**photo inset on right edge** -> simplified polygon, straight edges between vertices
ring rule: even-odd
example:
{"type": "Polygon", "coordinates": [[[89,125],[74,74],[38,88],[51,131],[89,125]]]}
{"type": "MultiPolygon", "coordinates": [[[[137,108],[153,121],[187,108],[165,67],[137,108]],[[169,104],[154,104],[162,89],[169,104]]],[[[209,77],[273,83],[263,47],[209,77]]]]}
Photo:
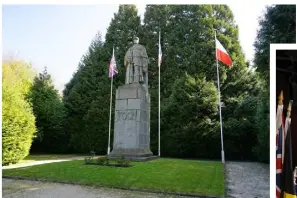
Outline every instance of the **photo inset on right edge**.
{"type": "Polygon", "coordinates": [[[276,178],[277,187],[276,191],[277,197],[284,197],[297,198],[297,49],[295,50],[276,50],[276,90],[277,108],[276,125],[277,129],[276,136],[276,171],[277,169],[276,178]]]}

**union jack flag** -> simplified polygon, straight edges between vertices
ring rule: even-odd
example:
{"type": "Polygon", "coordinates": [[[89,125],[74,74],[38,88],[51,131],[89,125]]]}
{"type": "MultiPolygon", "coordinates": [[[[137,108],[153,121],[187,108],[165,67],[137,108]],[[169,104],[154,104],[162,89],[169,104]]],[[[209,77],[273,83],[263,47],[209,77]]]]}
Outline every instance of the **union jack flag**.
{"type": "Polygon", "coordinates": [[[283,149],[284,143],[284,124],[283,109],[283,105],[278,105],[277,115],[276,120],[276,198],[281,198],[281,176],[283,169],[283,155],[284,147],[283,149]]]}
{"type": "Polygon", "coordinates": [[[116,62],[114,54],[114,47],[113,49],[113,53],[112,58],[110,62],[109,69],[109,78],[111,78],[118,73],[117,66],[116,67],[116,62]]]}

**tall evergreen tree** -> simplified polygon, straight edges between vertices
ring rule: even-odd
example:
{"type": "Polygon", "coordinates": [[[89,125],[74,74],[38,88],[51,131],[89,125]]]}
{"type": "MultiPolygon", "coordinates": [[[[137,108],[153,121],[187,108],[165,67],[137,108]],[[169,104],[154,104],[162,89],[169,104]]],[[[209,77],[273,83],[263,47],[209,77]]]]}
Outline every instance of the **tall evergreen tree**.
{"type": "MultiPolygon", "coordinates": [[[[114,86],[116,87],[124,82],[125,74],[124,64],[123,63],[125,54],[133,37],[138,35],[141,27],[140,22],[140,18],[137,14],[136,6],[132,5],[120,5],[119,10],[114,16],[107,31],[104,44],[101,39],[101,35],[97,35],[90,46],[88,53],[83,57],[77,72],[64,91],[64,100],[68,115],[67,126],[71,134],[71,145],[74,150],[78,152],[89,152],[91,149],[101,154],[106,153],[108,136],[109,109],[110,87],[110,80],[108,77],[108,64],[111,58],[113,47],[115,48],[115,55],[119,73],[114,79],[114,86]]],[[[114,107],[112,112],[114,113],[114,107]]]]}
{"type": "MultiPolygon", "coordinates": [[[[90,108],[92,103],[95,98],[102,97],[100,90],[104,90],[106,87],[106,80],[102,82],[101,76],[103,76],[107,70],[103,67],[107,67],[107,63],[104,64],[104,61],[102,55],[102,50],[103,45],[100,34],[97,34],[93,40],[91,44],[87,53],[83,56],[82,60],[79,65],[78,71],[74,75],[70,82],[66,86],[64,92],[64,97],[63,97],[67,115],[66,119],[65,130],[68,130],[70,135],[70,147],[73,151],[78,152],[87,152],[94,149],[91,145],[96,141],[100,142],[100,139],[92,137],[91,131],[86,131],[86,127],[85,116],[90,108]],[[91,136],[90,140],[88,138],[91,136]]],[[[93,119],[103,116],[99,114],[93,119]]]]}
{"type": "Polygon", "coordinates": [[[220,156],[220,134],[218,133],[219,125],[217,118],[218,110],[217,106],[218,102],[218,93],[216,87],[213,82],[207,82],[205,77],[199,76],[192,77],[186,74],[177,80],[173,86],[173,92],[170,97],[168,104],[164,108],[164,114],[169,116],[165,118],[171,124],[163,131],[162,138],[162,156],[181,157],[196,157],[211,158],[220,156]],[[181,109],[185,109],[182,112],[181,109]]]}
{"type": "Polygon", "coordinates": [[[36,118],[36,126],[38,130],[37,137],[34,141],[32,146],[31,151],[36,152],[45,152],[54,153],[65,152],[67,151],[68,141],[69,138],[66,130],[63,129],[63,124],[65,117],[65,113],[64,106],[62,100],[57,91],[54,87],[50,74],[47,73],[47,69],[45,67],[44,71],[35,77],[33,85],[30,92],[30,96],[32,103],[33,107],[33,111],[36,118]]]}

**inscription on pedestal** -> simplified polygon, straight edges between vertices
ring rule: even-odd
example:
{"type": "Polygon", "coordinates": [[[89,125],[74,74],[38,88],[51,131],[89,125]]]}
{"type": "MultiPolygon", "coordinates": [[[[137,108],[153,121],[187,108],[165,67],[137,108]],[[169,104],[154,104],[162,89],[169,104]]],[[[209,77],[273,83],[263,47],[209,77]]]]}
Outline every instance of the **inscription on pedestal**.
{"type": "Polygon", "coordinates": [[[116,117],[115,121],[118,122],[120,122],[128,120],[136,120],[137,118],[137,110],[116,110],[116,117]]]}
{"type": "Polygon", "coordinates": [[[148,101],[145,97],[147,90],[138,84],[125,85],[119,88],[117,92],[115,108],[114,129],[114,144],[112,152],[108,155],[112,158],[117,158],[121,155],[124,155],[126,157],[138,159],[146,158],[153,155],[150,150],[149,127],[149,111],[150,105],[148,101]]]}

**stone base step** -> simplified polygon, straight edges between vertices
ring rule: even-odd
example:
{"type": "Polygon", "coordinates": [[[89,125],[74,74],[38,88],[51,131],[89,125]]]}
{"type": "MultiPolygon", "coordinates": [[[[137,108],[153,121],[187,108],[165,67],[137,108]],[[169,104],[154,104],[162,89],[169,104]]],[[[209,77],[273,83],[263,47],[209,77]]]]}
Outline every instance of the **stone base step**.
{"type": "MultiPolygon", "coordinates": [[[[136,156],[125,156],[125,158],[131,161],[150,161],[156,159],[160,158],[157,156],[148,156],[144,157],[136,156]]],[[[120,157],[114,156],[108,156],[109,159],[120,159],[120,157]]]]}

